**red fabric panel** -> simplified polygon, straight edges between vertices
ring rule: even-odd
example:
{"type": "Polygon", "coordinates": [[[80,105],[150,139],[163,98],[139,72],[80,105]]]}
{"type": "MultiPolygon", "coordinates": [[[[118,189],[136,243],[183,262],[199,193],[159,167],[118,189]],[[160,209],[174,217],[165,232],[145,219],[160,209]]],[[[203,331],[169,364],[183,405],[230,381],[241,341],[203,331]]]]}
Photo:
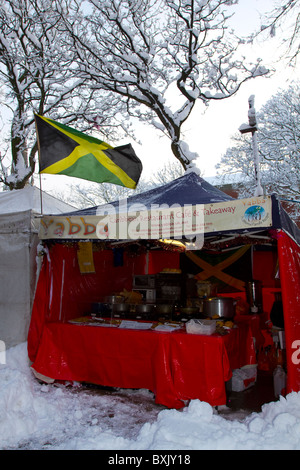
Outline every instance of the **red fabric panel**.
{"type": "Polygon", "coordinates": [[[29,327],[27,343],[28,352],[29,360],[34,361],[39,347],[40,341],[42,335],[44,323],[48,315],[49,309],[50,276],[49,271],[50,267],[48,258],[44,257],[43,263],[41,269],[38,280],[36,290],[35,297],[32,310],[30,326],[29,327]]]}
{"type": "Polygon", "coordinates": [[[282,296],[284,315],[284,320],[286,343],[287,375],[287,394],[293,391],[300,392],[300,356],[297,352],[300,346],[300,248],[284,231],[278,232],[278,245],[279,263],[282,292],[282,296]]]}
{"type": "Polygon", "coordinates": [[[162,270],[167,268],[172,269],[180,269],[180,253],[178,252],[164,251],[160,250],[158,251],[153,251],[149,252],[149,274],[156,274],[161,272],[162,270]]]}
{"type": "MultiPolygon", "coordinates": [[[[240,334],[244,335],[242,341],[246,341],[248,344],[248,348],[252,348],[252,360],[251,364],[255,364],[257,362],[255,349],[257,350],[266,345],[266,339],[264,335],[264,330],[262,330],[262,314],[251,314],[247,315],[235,315],[234,322],[239,325],[240,329],[240,334]],[[241,324],[245,324],[250,328],[245,330],[241,329],[241,324]],[[252,340],[253,337],[255,340],[255,346],[252,340]]],[[[237,366],[232,368],[238,368],[237,366]]]]}
{"type": "Polygon", "coordinates": [[[197,398],[207,402],[214,406],[226,404],[225,382],[231,378],[230,362],[240,366],[251,363],[252,349],[242,354],[239,363],[235,363],[235,359],[247,346],[242,335],[235,328],[229,335],[219,336],[190,335],[183,331],[168,333],[95,326],[82,326],[65,323],[48,323],[44,327],[39,349],[32,367],[39,373],[57,380],[84,381],[101,385],[126,388],[145,388],[155,392],[156,402],[171,408],[180,408],[184,405],[183,401],[197,398]],[[230,349],[225,348],[230,344],[230,349]]]}
{"type": "Polygon", "coordinates": [[[123,252],[123,265],[115,266],[114,261],[114,255],[112,250],[101,250],[92,252],[95,268],[95,273],[81,274],[77,257],[77,243],[63,244],[57,243],[49,247],[49,251],[44,257],[35,295],[28,337],[28,351],[29,357],[33,361],[35,357],[44,323],[50,321],[63,321],[82,316],[87,312],[91,312],[91,303],[96,302],[101,302],[105,296],[124,289],[131,290],[133,276],[136,272],[144,273],[146,265],[145,254],[136,255],[123,252]]]}
{"type": "Polygon", "coordinates": [[[225,382],[231,378],[231,371],[228,357],[223,338],[219,336],[214,336],[184,335],[172,334],[172,348],[171,363],[173,383],[177,394],[183,400],[196,399],[196,398],[209,403],[213,406],[221,405],[226,403],[225,382]]]}
{"type": "Polygon", "coordinates": [[[264,288],[269,287],[275,288],[277,284],[276,280],[274,279],[274,275],[275,275],[278,256],[276,251],[262,251],[254,250],[253,255],[253,279],[262,281],[264,288]]]}
{"type": "Polygon", "coordinates": [[[228,353],[230,361],[230,365],[231,369],[237,369],[246,365],[255,364],[257,363],[256,356],[256,352],[253,340],[253,336],[255,338],[257,333],[256,324],[255,320],[250,317],[238,323],[236,322],[239,327],[233,329],[233,335],[226,335],[224,338],[224,343],[228,353]]]}

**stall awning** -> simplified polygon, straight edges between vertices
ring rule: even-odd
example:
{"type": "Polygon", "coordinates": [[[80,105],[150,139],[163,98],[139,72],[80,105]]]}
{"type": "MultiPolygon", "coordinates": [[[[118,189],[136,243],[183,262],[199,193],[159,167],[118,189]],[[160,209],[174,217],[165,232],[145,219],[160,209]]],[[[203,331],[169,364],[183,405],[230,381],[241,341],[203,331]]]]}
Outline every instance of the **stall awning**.
{"type": "Polygon", "coordinates": [[[77,213],[59,216],[46,216],[41,219],[40,239],[95,239],[108,240],[153,239],[166,238],[170,236],[180,238],[201,233],[210,233],[236,230],[267,229],[273,226],[272,213],[272,201],[270,196],[266,197],[252,198],[205,204],[179,204],[172,207],[161,207],[153,206],[153,208],[130,206],[126,205],[126,209],[121,205],[119,210],[112,206],[102,212],[98,209],[98,214],[88,215],[77,213]]]}

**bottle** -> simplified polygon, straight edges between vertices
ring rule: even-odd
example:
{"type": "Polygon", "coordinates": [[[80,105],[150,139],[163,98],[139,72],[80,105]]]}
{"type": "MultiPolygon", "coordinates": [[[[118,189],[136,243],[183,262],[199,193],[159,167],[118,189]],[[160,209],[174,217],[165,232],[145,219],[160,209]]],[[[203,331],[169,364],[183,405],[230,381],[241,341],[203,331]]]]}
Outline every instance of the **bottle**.
{"type": "Polygon", "coordinates": [[[282,366],[278,365],[275,369],[273,373],[273,376],[274,394],[277,399],[280,396],[285,396],[286,392],[286,374],[282,366]]]}

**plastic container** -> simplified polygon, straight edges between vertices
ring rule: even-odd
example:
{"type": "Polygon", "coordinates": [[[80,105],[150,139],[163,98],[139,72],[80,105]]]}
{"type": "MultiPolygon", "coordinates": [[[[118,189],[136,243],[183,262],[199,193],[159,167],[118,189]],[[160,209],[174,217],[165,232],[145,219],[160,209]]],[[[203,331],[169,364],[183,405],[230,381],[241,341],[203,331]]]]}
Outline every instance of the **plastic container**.
{"type": "Polygon", "coordinates": [[[216,321],[212,320],[201,319],[190,319],[186,324],[186,329],[187,333],[196,334],[209,335],[213,334],[216,330],[216,321]]]}
{"type": "Polygon", "coordinates": [[[252,365],[248,365],[244,366],[239,369],[234,369],[233,372],[229,387],[229,389],[235,392],[240,392],[246,390],[255,384],[257,379],[257,363],[252,365]]]}

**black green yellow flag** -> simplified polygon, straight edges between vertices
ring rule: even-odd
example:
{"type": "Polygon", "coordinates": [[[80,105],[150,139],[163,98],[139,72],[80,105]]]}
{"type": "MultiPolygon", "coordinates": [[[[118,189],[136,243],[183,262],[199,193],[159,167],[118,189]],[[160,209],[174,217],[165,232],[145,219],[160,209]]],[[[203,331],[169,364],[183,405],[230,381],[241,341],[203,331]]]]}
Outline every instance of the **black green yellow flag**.
{"type": "Polygon", "coordinates": [[[252,257],[250,244],[234,250],[216,253],[206,252],[202,250],[198,251],[188,251],[184,254],[187,256],[181,258],[181,269],[194,275],[195,279],[199,281],[207,281],[218,285],[218,293],[230,293],[238,291],[243,291],[245,287],[245,282],[252,278],[252,257]]]}
{"type": "Polygon", "coordinates": [[[139,180],[142,170],[142,164],[130,144],[112,148],[109,144],[90,136],[43,116],[35,115],[35,119],[38,138],[39,154],[39,173],[45,173],[66,175],[100,183],[106,182],[130,188],[135,188],[139,180]]]}

